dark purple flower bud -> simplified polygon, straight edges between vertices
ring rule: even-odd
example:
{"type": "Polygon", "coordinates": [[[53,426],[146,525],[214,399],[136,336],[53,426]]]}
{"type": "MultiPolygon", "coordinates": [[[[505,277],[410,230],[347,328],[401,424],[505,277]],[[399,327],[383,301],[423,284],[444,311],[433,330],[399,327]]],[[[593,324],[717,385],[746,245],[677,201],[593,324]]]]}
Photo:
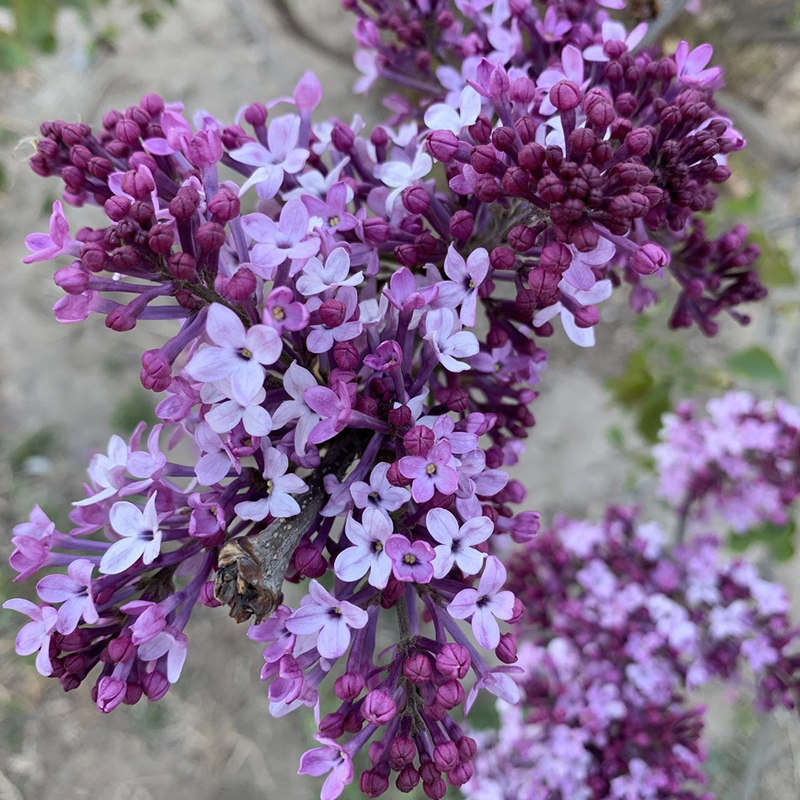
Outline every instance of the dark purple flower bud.
{"type": "Polygon", "coordinates": [[[207,252],[211,252],[219,250],[223,245],[225,241],[225,230],[223,226],[216,222],[206,222],[199,226],[196,232],[196,240],[200,247],[207,252]]]}
{"type": "Polygon", "coordinates": [[[327,564],[324,558],[317,548],[311,545],[305,544],[301,544],[294,553],[293,560],[297,571],[302,575],[311,578],[319,578],[326,572],[327,564]]]}
{"type": "Polygon", "coordinates": [[[493,131],[491,135],[491,143],[498,151],[506,153],[512,153],[516,151],[516,133],[513,128],[506,126],[501,126],[493,131]]]}
{"type": "Polygon", "coordinates": [[[140,374],[140,380],[146,389],[158,392],[167,390],[172,380],[172,366],[169,360],[160,349],[145,351],[141,357],[142,368],[140,374]]]}
{"type": "Polygon", "coordinates": [[[470,162],[475,171],[481,174],[489,174],[497,163],[497,157],[494,148],[488,144],[478,146],[474,149],[470,158],[470,162]]]}
{"type": "Polygon", "coordinates": [[[609,126],[616,116],[614,106],[610,96],[604,91],[600,89],[591,89],[583,99],[582,107],[590,123],[599,129],[604,130],[609,126]]]}
{"type": "Polygon", "coordinates": [[[576,84],[569,80],[561,80],[550,88],[549,98],[552,104],[560,111],[569,111],[574,109],[581,103],[581,93],[580,89],[576,84]]]}
{"type": "Polygon", "coordinates": [[[121,635],[110,641],[107,646],[108,655],[113,662],[118,663],[127,662],[136,656],[136,648],[133,644],[130,636],[125,635],[121,635]]]}
{"type": "Polygon", "coordinates": [[[514,126],[518,134],[523,145],[530,143],[535,140],[537,126],[533,118],[525,116],[515,121],[514,126]]]}
{"type": "Polygon", "coordinates": [[[352,342],[337,342],[334,346],[334,361],[339,368],[345,370],[353,370],[359,364],[359,357],[358,350],[352,342]]]}
{"type": "Polygon", "coordinates": [[[162,698],[168,690],[170,685],[165,675],[157,670],[144,674],[141,678],[144,691],[150,701],[155,701],[162,698]]]}
{"type": "Polygon", "coordinates": [[[411,484],[412,480],[404,477],[400,471],[397,462],[393,462],[387,471],[387,479],[392,486],[404,487],[411,484]]]}
{"type": "Polygon", "coordinates": [[[418,784],[420,780],[420,775],[414,766],[410,764],[402,768],[397,777],[395,784],[398,790],[403,793],[410,793],[418,784]]]}
{"type": "Polygon", "coordinates": [[[335,148],[341,152],[349,152],[353,146],[355,137],[351,128],[340,121],[336,121],[331,132],[331,142],[335,148]]]}
{"type": "Polygon", "coordinates": [[[469,238],[472,234],[474,225],[474,217],[469,211],[463,210],[459,210],[454,213],[449,222],[449,233],[454,239],[465,240],[469,238]]]}
{"type": "Polygon", "coordinates": [[[152,93],[148,93],[143,96],[140,101],[140,106],[152,117],[156,116],[163,112],[165,107],[163,99],[158,94],[152,93]]]}
{"type": "Polygon", "coordinates": [[[568,151],[576,157],[588,153],[594,147],[597,142],[597,135],[589,128],[584,127],[573,130],[568,137],[568,151]]]}
{"type": "Polygon", "coordinates": [[[508,242],[511,247],[518,252],[525,252],[534,246],[537,236],[537,232],[535,229],[525,225],[518,225],[510,230],[508,236],[508,242]]]}
{"type": "Polygon", "coordinates": [[[512,81],[509,88],[509,98],[512,102],[524,104],[528,104],[534,99],[536,90],[535,84],[530,78],[524,77],[519,77],[512,81]]]}
{"type": "Polygon", "coordinates": [[[327,714],[319,723],[319,730],[322,735],[328,738],[335,739],[343,735],[344,731],[344,715],[338,711],[327,714]]]}
{"type": "Polygon", "coordinates": [[[412,214],[424,214],[430,206],[430,199],[427,191],[422,186],[415,186],[404,189],[401,196],[404,207],[412,214]]]}
{"type": "Polygon", "coordinates": [[[262,104],[257,102],[249,105],[244,112],[244,118],[247,123],[255,128],[256,127],[260,127],[265,125],[268,115],[267,108],[262,104]]]}
{"type": "Polygon", "coordinates": [[[569,241],[581,252],[589,252],[595,249],[599,240],[599,233],[593,224],[588,220],[571,226],[569,234],[569,241]]]}
{"type": "Polygon", "coordinates": [[[484,115],[480,114],[475,123],[469,126],[468,130],[474,141],[480,144],[489,144],[492,128],[490,120],[484,115]]]}
{"type": "Polygon", "coordinates": [[[154,207],[148,202],[137,200],[131,204],[130,211],[130,217],[140,225],[149,225],[153,219],[154,213],[154,207]]]}
{"type": "Polygon", "coordinates": [[[631,265],[636,272],[642,275],[647,275],[652,274],[660,269],[670,262],[669,255],[666,250],[654,243],[649,242],[639,248],[632,258],[631,265]]]}
{"type": "Polygon", "coordinates": [[[433,671],[431,660],[425,653],[417,653],[405,659],[403,666],[403,672],[406,678],[412,682],[418,684],[423,684],[428,682],[431,678],[433,671]]]}
{"type": "Polygon", "coordinates": [[[252,296],[256,289],[257,281],[255,274],[247,267],[241,266],[233,275],[229,277],[219,274],[215,277],[215,289],[223,296],[231,300],[238,302],[243,302],[252,296]]]}
{"type": "Polygon", "coordinates": [[[79,295],[88,288],[89,276],[85,270],[74,265],[57,270],[54,276],[54,282],[68,294],[79,295]]]}
{"type": "Polygon", "coordinates": [[[441,773],[436,768],[432,761],[428,756],[423,761],[421,756],[420,763],[420,774],[424,782],[432,782],[440,778],[441,773]]]}
{"type": "Polygon", "coordinates": [[[170,252],[174,239],[174,230],[172,226],[163,223],[159,223],[151,228],[147,235],[148,243],[149,248],[155,253],[162,255],[166,255],[170,252]]]}
{"type": "Polygon", "coordinates": [[[431,800],[441,800],[447,792],[447,784],[440,778],[438,778],[430,782],[423,781],[423,793],[431,800]]]}
{"type": "Polygon", "coordinates": [[[459,764],[447,772],[447,778],[451,785],[457,788],[467,783],[472,777],[474,773],[474,769],[472,763],[465,763],[459,764]]]}
{"type": "Polygon", "coordinates": [[[510,270],[514,269],[516,261],[516,256],[512,250],[503,246],[494,247],[490,254],[490,263],[493,269],[500,270],[510,270]]]}
{"type": "Polygon", "coordinates": [[[76,167],[70,165],[62,168],[60,175],[64,183],[73,193],[77,193],[81,192],[84,186],[85,180],[84,172],[76,167]]]}
{"type": "Polygon", "coordinates": [[[86,170],[92,155],[91,151],[84,146],[79,144],[71,147],[69,153],[70,162],[75,166],[82,170],[86,170]]]}
{"type": "Polygon", "coordinates": [[[426,426],[417,425],[410,429],[403,437],[403,444],[408,455],[423,455],[427,454],[435,442],[435,436],[433,430],[426,426]]]}
{"type": "Polygon", "coordinates": [[[624,142],[631,154],[635,156],[642,156],[650,150],[653,143],[653,139],[651,131],[646,128],[637,128],[629,133],[625,138],[624,142]]]}
{"type": "Polygon", "coordinates": [[[183,252],[177,252],[168,257],[168,267],[171,275],[177,280],[192,280],[196,275],[196,263],[194,258],[189,253],[183,252]]]}
{"type": "Polygon", "coordinates": [[[459,755],[457,747],[455,743],[451,741],[447,741],[435,746],[433,752],[433,762],[437,769],[444,772],[453,768],[459,763],[459,755]]]}
{"type": "Polygon", "coordinates": [[[556,203],[563,199],[565,192],[563,183],[559,177],[552,174],[548,174],[538,181],[536,188],[536,192],[541,199],[546,203],[551,204],[556,203]]]}
{"type": "Polygon", "coordinates": [[[474,757],[477,750],[477,743],[474,738],[467,736],[463,736],[457,741],[457,745],[460,759],[463,763],[469,761],[474,757]]]}
{"type": "Polygon", "coordinates": [[[519,598],[515,598],[514,603],[512,615],[508,620],[509,624],[515,624],[520,621],[523,617],[525,613],[525,606],[519,598]]]}
{"type": "Polygon", "coordinates": [[[436,694],[436,702],[440,704],[444,709],[448,710],[454,708],[462,703],[466,696],[463,688],[460,682],[453,678],[438,687],[436,694]]]}
{"type": "Polygon", "coordinates": [[[390,767],[394,770],[402,769],[405,766],[412,763],[416,755],[416,747],[412,740],[403,736],[398,736],[394,738],[389,746],[388,758],[390,767]]]}
{"type": "Polygon", "coordinates": [[[122,176],[121,185],[122,190],[133,197],[138,200],[143,200],[149,197],[150,193],[155,189],[155,184],[151,176],[142,171],[133,170],[129,170],[122,176]]]}
{"type": "Polygon", "coordinates": [[[558,242],[551,242],[543,247],[540,259],[540,265],[543,269],[561,274],[572,264],[572,255],[568,247],[558,242]]]}
{"type": "Polygon", "coordinates": [[[356,699],[364,689],[365,685],[365,679],[361,673],[348,672],[337,678],[334,684],[334,690],[338,698],[346,702],[350,702],[356,699]]]}
{"type": "Polygon", "coordinates": [[[401,429],[410,424],[413,420],[413,416],[410,409],[405,405],[401,405],[390,410],[388,414],[388,419],[391,425],[397,429],[401,429]]]}
{"type": "Polygon", "coordinates": [[[367,244],[374,245],[384,244],[389,238],[390,229],[388,223],[384,220],[377,218],[369,218],[363,221],[364,240],[367,244]]]}
{"type": "Polygon", "coordinates": [[[419,257],[415,246],[407,243],[397,246],[394,251],[396,257],[401,266],[414,267],[419,261],[419,257]]]}
{"type": "Polygon", "coordinates": [[[387,776],[381,774],[374,769],[364,771],[360,776],[359,781],[359,789],[368,797],[375,798],[385,793],[388,788],[389,781],[387,776]]]}
{"type": "Polygon", "coordinates": [[[501,635],[499,644],[495,649],[495,654],[500,661],[506,664],[514,664],[517,660],[517,650],[516,639],[513,634],[506,632],[501,635]]]}
{"type": "Polygon", "coordinates": [[[532,142],[523,146],[519,152],[518,157],[518,162],[520,166],[530,171],[535,171],[540,169],[545,162],[546,152],[543,146],[537,143],[532,142]]]}
{"type": "Polygon", "coordinates": [[[365,720],[371,723],[379,725],[384,725],[393,719],[397,711],[395,703],[391,696],[381,690],[376,689],[369,692],[364,700],[361,708],[361,712],[365,720]]]}
{"type": "Polygon", "coordinates": [[[459,149],[459,140],[453,132],[445,130],[436,130],[426,140],[427,147],[432,156],[438,160],[446,163],[453,159],[459,149]]]}
{"type": "Polygon", "coordinates": [[[71,147],[80,143],[82,139],[91,133],[91,129],[78,123],[67,123],[61,126],[61,138],[63,142],[67,147],[71,147]]]}
{"type": "Polygon", "coordinates": [[[351,733],[356,733],[361,730],[363,723],[363,717],[354,709],[346,714],[342,723],[344,731],[351,733]]]}
{"type": "Polygon", "coordinates": [[[136,326],[137,318],[134,312],[127,305],[120,305],[111,310],[106,316],[105,321],[105,326],[118,332],[123,332],[131,330],[136,326]]]}
{"type": "Polygon", "coordinates": [[[104,206],[105,213],[112,221],[117,222],[128,216],[131,208],[131,202],[129,198],[121,195],[116,195],[105,201],[104,206]]]}
{"type": "Polygon", "coordinates": [[[345,321],[346,309],[344,303],[335,299],[330,299],[323,302],[319,309],[319,313],[322,324],[329,328],[335,328],[341,325],[345,321]]]}
{"type": "Polygon", "coordinates": [[[135,121],[129,118],[121,118],[115,126],[115,135],[118,140],[128,145],[133,145],[138,141],[141,134],[141,128],[135,121]]]}
{"type": "Polygon", "coordinates": [[[502,191],[495,178],[485,175],[477,179],[474,189],[474,195],[481,202],[489,204],[495,202],[498,198],[502,196],[502,191]]]}
{"type": "Polygon", "coordinates": [[[208,210],[215,216],[217,221],[224,224],[240,214],[240,203],[239,199],[235,193],[223,186],[208,202],[208,210]]]}
{"type": "Polygon", "coordinates": [[[189,219],[195,212],[199,206],[200,202],[200,198],[199,194],[195,188],[190,186],[183,186],[178,191],[174,198],[170,201],[168,206],[170,214],[177,220],[182,221],[189,219]]]}
{"type": "Polygon", "coordinates": [[[47,159],[38,153],[31,156],[28,162],[31,169],[38,175],[42,177],[50,177],[53,173],[53,169],[47,159]]]}
{"type": "Polygon", "coordinates": [[[223,145],[226,149],[231,150],[237,149],[247,142],[252,140],[240,125],[231,125],[223,128],[221,135],[223,145]]]}
{"type": "Polygon", "coordinates": [[[525,511],[515,515],[512,531],[512,539],[516,542],[521,544],[531,540],[538,533],[540,526],[540,516],[538,512],[532,511],[525,511]]]}
{"type": "Polygon", "coordinates": [[[443,401],[447,406],[448,410],[460,414],[468,409],[470,402],[470,398],[467,392],[459,387],[454,387],[439,394],[443,401]]]}
{"type": "Polygon", "coordinates": [[[469,653],[465,647],[454,643],[446,643],[441,650],[436,656],[436,667],[440,672],[449,677],[462,678],[466,676],[471,664],[469,653]]]}
{"type": "Polygon", "coordinates": [[[501,180],[503,187],[508,195],[514,197],[522,197],[526,195],[529,189],[529,173],[521,167],[511,166],[504,174],[501,180]]]}

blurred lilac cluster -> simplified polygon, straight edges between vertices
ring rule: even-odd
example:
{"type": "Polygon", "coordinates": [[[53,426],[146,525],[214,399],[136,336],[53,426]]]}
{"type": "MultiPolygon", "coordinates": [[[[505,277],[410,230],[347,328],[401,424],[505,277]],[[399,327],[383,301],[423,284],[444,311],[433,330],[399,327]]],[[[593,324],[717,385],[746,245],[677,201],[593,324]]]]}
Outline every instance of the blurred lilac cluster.
{"type": "Polygon", "coordinates": [[[463,788],[469,800],[572,798],[586,800],[643,798],[693,800],[712,797],[702,790],[704,753],[701,742],[704,708],[693,704],[689,693],[715,678],[743,688],[755,685],[757,711],[782,706],[795,709],[800,701],[800,632],[787,618],[788,600],[782,587],[761,578],[751,563],[722,559],[719,539],[701,534],[676,547],[669,546],[667,536],[659,524],[640,521],[634,509],[610,508],[602,523],[563,519],[531,541],[509,561],[509,588],[522,600],[527,612],[517,627],[524,702],[518,707],[502,704],[500,732],[481,737],[473,780],[463,788]]]}
{"type": "Polygon", "coordinates": [[[709,400],[702,415],[694,401],[686,401],[665,417],[660,435],[661,441],[654,449],[660,480],[660,493],[674,509],[687,516],[688,522],[700,522],[716,518],[723,520],[734,532],[741,533],[765,523],[787,524],[789,508],[800,493],[800,414],[797,408],[782,400],[771,402],[759,400],[747,392],[737,391],[709,400]]]}

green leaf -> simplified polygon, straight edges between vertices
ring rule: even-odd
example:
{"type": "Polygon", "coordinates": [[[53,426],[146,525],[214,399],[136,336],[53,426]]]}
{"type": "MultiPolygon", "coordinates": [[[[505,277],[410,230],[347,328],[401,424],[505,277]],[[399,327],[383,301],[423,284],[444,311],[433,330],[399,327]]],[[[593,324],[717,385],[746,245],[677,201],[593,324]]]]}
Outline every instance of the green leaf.
{"type": "Polygon", "coordinates": [[[651,390],[644,399],[639,409],[637,424],[637,430],[647,440],[653,443],[657,441],[663,414],[671,410],[672,406],[670,398],[671,381],[662,381],[651,390]]]}
{"type": "Polygon", "coordinates": [[[629,407],[636,404],[644,398],[653,388],[655,381],[643,353],[640,351],[636,351],[629,356],[624,372],[617,377],[608,379],[606,385],[613,395],[616,402],[629,407]]]}
{"type": "Polygon", "coordinates": [[[728,544],[731,549],[737,552],[743,552],[755,544],[763,544],[768,548],[771,554],[777,561],[784,562],[790,560],[795,554],[795,540],[796,526],[793,520],[783,525],[768,522],[742,533],[730,532],[728,539],[728,544]]]}
{"type": "Polygon", "coordinates": [[[759,231],[752,231],[750,235],[751,240],[760,247],[761,255],[757,262],[758,272],[761,279],[768,288],[777,288],[794,286],[798,281],[792,269],[789,257],[785,250],[772,242],[767,235],[759,231]]]}
{"type": "Polygon", "coordinates": [[[783,384],[786,377],[771,355],[763,347],[753,346],[734,354],[726,360],[725,365],[728,371],[756,381],[770,382],[776,384],[783,384]]]}
{"type": "Polygon", "coordinates": [[[56,40],[54,34],[57,6],[55,0],[12,0],[12,10],[15,20],[16,37],[22,42],[46,52],[54,50],[56,40]]]}

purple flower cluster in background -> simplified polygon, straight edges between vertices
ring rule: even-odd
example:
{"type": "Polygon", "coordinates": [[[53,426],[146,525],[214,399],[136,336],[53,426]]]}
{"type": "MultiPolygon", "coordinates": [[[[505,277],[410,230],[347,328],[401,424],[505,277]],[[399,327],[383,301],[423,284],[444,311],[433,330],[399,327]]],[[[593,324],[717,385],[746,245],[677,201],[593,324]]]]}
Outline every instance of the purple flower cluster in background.
{"type": "Polygon", "coordinates": [[[701,742],[704,708],[692,704],[688,693],[715,678],[739,685],[755,684],[758,711],[781,706],[795,708],[800,700],[800,631],[787,620],[788,600],[781,586],[762,579],[749,562],[722,560],[718,538],[701,534],[677,547],[668,547],[668,537],[657,523],[639,521],[635,510],[611,507],[602,523],[563,519],[533,539],[509,561],[509,587],[524,603],[526,614],[517,626],[523,702],[518,708],[502,703],[500,732],[480,736],[474,778],[463,789],[469,800],[573,798],[580,800],[679,799],[712,798],[702,790],[704,753],[701,742]]]}
{"type": "Polygon", "coordinates": [[[800,411],[782,400],[771,402],[759,400],[749,393],[738,391],[710,400],[705,406],[705,415],[700,416],[696,403],[689,401],[681,403],[674,412],[665,416],[660,436],[661,441],[654,449],[660,480],[660,494],[691,523],[717,518],[722,520],[737,534],[767,523],[782,525],[789,520],[788,511],[800,492],[800,411]]]}
{"type": "MultiPolygon", "coordinates": [[[[158,425],[112,441],[91,463],[84,498],[74,504],[69,532],[60,532],[38,506],[15,530],[11,563],[21,579],[38,575],[39,604],[17,599],[4,605],[28,616],[16,648],[70,690],[94,673],[93,696],[101,710],[162,696],[179,677],[187,653],[186,625],[195,606],[228,604],[237,621],[256,618],[249,637],[265,644],[263,672],[273,715],[320,705],[320,687],[333,685],[337,707],[319,719],[319,746],[302,756],[300,772],[326,776],[321,797],[331,800],[356,776],[352,758],[364,750],[371,764],[359,776],[361,791],[375,798],[394,785],[438,798],[471,779],[476,745],[459,721],[483,688],[511,703],[520,699],[515,635],[508,629],[527,613],[544,615],[564,590],[507,575],[503,554],[538,533],[538,513],[514,511],[527,492],[504,469],[516,463],[534,419],[529,407],[547,356],[534,337],[551,335],[555,316],[577,345],[593,345],[598,304],[627,282],[635,311],[653,303],[667,272],[681,287],[671,322],[715,332],[717,315],[764,294],[752,265],[756,252],[737,230],[709,243],[695,214],[713,207],[714,185],[728,178],[727,155],[745,143],[711,99],[721,80],[707,46],[666,56],[638,47],[644,29],[628,32],[603,9],[622,3],[437,0],[345,2],[356,13],[362,88],[380,75],[417,91],[417,103],[392,95],[390,122],[367,129],[362,119],[315,121],[323,90],[314,74],[305,74],[290,97],[244,106],[231,125],[150,94],[123,111],[108,111],[96,133],[83,123],[45,122],[30,165],[37,174],[61,178],[65,203],[101,206],[107,220],[71,233],[61,201],[54,203],[49,232],[28,236],[29,262],[67,258],[54,277],[66,294],[53,309],[60,322],[77,322],[99,312],[113,331],[128,331],[141,320],[174,320],[174,336],[141,356],[143,386],[164,395],[157,407],[158,425]],[[284,603],[283,581],[302,583],[299,603],[284,603]]],[[[525,559],[554,542],[553,534],[528,547],[525,559]]],[[[686,680],[679,667],[663,680],[686,680]]]]}

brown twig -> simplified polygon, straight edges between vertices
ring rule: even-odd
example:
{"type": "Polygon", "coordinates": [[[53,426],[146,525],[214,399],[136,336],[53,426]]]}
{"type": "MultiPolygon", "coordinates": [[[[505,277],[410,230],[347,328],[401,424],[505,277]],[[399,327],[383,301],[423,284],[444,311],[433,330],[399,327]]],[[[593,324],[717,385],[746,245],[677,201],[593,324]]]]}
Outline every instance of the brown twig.
{"type": "Polygon", "coordinates": [[[300,513],[290,518],[275,520],[256,536],[237,538],[226,543],[220,551],[214,589],[216,600],[231,607],[230,616],[242,623],[254,616],[257,623],[271,615],[283,599],[282,588],[291,558],[299,543],[314,524],[328,497],[323,485],[324,477],[331,473],[340,479],[363,447],[363,431],[353,431],[345,434],[332,445],[319,467],[306,481],[308,490],[296,498],[300,507],[300,513]]]}

